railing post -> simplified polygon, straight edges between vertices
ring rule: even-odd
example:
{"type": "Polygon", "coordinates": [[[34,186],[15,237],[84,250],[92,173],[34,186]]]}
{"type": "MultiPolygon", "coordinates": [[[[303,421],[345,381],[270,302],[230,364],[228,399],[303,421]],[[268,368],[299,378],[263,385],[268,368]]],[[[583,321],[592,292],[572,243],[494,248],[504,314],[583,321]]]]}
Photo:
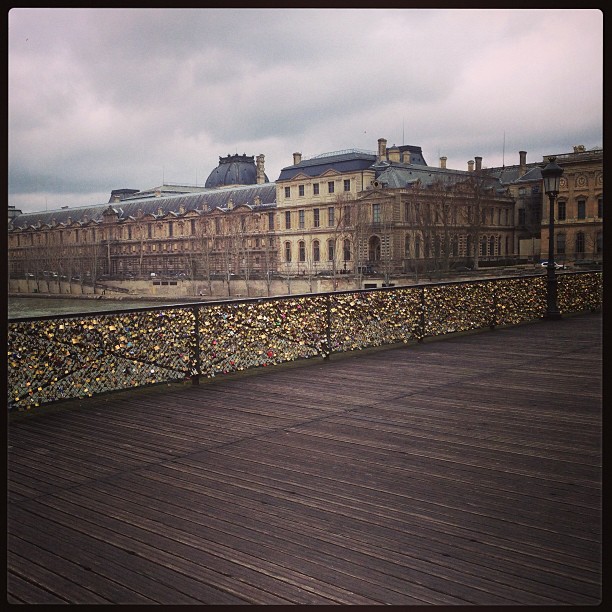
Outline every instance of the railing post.
{"type": "Polygon", "coordinates": [[[424,285],[421,289],[421,312],[420,316],[421,332],[420,338],[418,340],[419,344],[423,342],[426,332],[426,319],[425,312],[426,308],[425,291],[424,285]]]}
{"type": "Polygon", "coordinates": [[[329,359],[330,354],[332,349],[331,346],[331,295],[327,293],[326,300],[326,342],[327,346],[326,353],[323,359],[329,359]]]}
{"type": "Polygon", "coordinates": [[[492,318],[490,324],[490,329],[493,330],[496,328],[497,322],[497,292],[495,287],[492,292],[492,318]]]}
{"type": "Polygon", "coordinates": [[[193,345],[195,368],[195,372],[191,374],[192,385],[199,385],[199,377],[201,372],[200,349],[199,319],[199,310],[198,306],[194,306],[192,310],[194,317],[194,345],[193,345]]]}

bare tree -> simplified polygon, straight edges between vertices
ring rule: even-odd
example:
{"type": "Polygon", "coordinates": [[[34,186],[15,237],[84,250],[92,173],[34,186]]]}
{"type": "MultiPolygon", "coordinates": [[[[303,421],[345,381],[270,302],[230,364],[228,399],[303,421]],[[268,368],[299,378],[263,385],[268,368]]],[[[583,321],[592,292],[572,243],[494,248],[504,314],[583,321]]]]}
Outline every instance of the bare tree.
{"type": "MultiPolygon", "coordinates": [[[[205,212],[197,221],[191,265],[193,278],[197,278],[202,277],[206,280],[208,293],[212,295],[212,281],[213,265],[215,261],[215,229],[217,216],[212,216],[205,212]]],[[[218,221],[220,226],[221,220],[218,221]]]]}

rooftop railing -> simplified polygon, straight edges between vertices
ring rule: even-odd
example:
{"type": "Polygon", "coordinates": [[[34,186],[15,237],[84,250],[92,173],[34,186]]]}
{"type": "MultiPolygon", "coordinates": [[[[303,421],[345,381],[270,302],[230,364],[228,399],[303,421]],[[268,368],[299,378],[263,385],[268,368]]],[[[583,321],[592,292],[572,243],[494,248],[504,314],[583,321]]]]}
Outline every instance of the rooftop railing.
{"type": "MultiPolygon", "coordinates": [[[[175,305],[126,310],[14,319],[8,325],[8,410],[23,410],[60,400],[92,396],[111,391],[187,379],[197,383],[201,377],[211,377],[254,368],[267,367],[299,359],[328,358],[331,354],[399,343],[419,342],[428,337],[489,327],[512,325],[543,317],[546,311],[546,275],[538,275],[375,289],[175,305]]],[[[558,306],[561,314],[600,309],[604,285],[601,271],[558,274],[558,306]]]]}

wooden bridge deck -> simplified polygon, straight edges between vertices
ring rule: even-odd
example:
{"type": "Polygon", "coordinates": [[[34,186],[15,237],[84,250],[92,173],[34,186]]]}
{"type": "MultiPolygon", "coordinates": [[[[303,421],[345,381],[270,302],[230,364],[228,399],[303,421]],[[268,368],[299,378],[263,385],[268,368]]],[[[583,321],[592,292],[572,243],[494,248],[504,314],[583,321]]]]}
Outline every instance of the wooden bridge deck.
{"type": "Polygon", "coordinates": [[[597,604],[602,588],[602,469],[601,314],[591,314],[354,355],[208,382],[197,387],[185,384],[157,387],[61,404],[61,408],[11,419],[8,440],[8,601],[35,603],[287,604],[597,604]]]}

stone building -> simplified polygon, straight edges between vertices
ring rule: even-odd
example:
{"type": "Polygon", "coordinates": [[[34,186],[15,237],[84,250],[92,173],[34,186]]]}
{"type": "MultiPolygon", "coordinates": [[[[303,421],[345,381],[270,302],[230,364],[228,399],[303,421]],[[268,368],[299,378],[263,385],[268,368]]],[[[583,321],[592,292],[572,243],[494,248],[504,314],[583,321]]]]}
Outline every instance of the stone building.
{"type": "Polygon", "coordinates": [[[444,157],[439,168],[427,166],[420,147],[409,145],[387,147],[386,139],[379,139],[377,153],[353,149],[325,154],[304,160],[300,153],[294,153],[293,164],[282,169],[276,182],[279,249],[279,265],[288,274],[316,275],[320,273],[361,273],[375,271],[389,277],[394,274],[447,269],[460,266],[500,262],[513,256],[514,203],[498,179],[489,176],[471,161],[465,171],[447,169],[444,157]]]}
{"type": "Polygon", "coordinates": [[[274,238],[275,200],[275,184],[269,182],[263,171],[263,155],[258,157],[258,167],[246,156],[219,158],[224,173],[211,173],[212,188],[165,185],[145,191],[126,189],[114,190],[108,204],[13,215],[9,222],[9,265],[12,278],[27,275],[38,278],[56,274],[58,278],[94,281],[103,277],[123,278],[155,276],[197,278],[213,278],[217,276],[263,274],[276,268],[276,244],[274,238]]]}
{"type": "MultiPolygon", "coordinates": [[[[555,155],[556,163],[565,171],[561,178],[560,191],[556,200],[555,223],[555,260],[561,262],[573,262],[576,266],[585,261],[602,261],[603,257],[603,149],[586,150],[585,146],[577,145],[573,152],[555,155]]],[[[544,196],[541,236],[542,251],[541,258],[547,258],[549,203],[548,197],[544,196]]]]}
{"type": "MultiPolygon", "coordinates": [[[[555,258],[557,262],[573,264],[584,260],[601,261],[603,256],[603,148],[587,150],[583,145],[573,146],[573,152],[555,155],[556,161],[565,171],[561,179],[561,190],[556,201],[555,222],[555,258]]],[[[514,224],[516,231],[514,250],[519,260],[544,260],[548,258],[549,199],[543,191],[541,169],[547,164],[549,155],[544,156],[542,161],[527,164],[525,151],[519,151],[519,164],[486,170],[501,181],[508,189],[516,203],[514,224]]]]}
{"type": "MultiPolygon", "coordinates": [[[[388,283],[393,275],[408,275],[498,265],[542,258],[540,244],[547,245],[548,199],[542,192],[541,169],[546,161],[526,164],[526,152],[520,151],[518,165],[484,169],[481,156],[467,162],[466,170],[449,169],[443,156],[436,167],[427,165],[420,147],[411,145],[391,146],[381,137],[376,151],[343,150],[304,159],[294,152],[292,164],[283,168],[276,182],[269,182],[264,170],[264,156],[229,155],[219,158],[219,165],[210,174],[204,187],[166,184],[146,190],[115,189],[105,204],[25,214],[9,205],[9,270],[11,278],[54,279],[84,283],[108,279],[182,278],[197,281],[227,280],[227,286],[232,278],[265,280],[268,284],[273,277],[354,278],[354,286],[360,286],[363,274],[377,273],[388,283]]],[[[556,156],[565,171],[557,204],[556,248],[558,261],[602,260],[603,151],[574,147],[574,152],[556,156]]]]}

